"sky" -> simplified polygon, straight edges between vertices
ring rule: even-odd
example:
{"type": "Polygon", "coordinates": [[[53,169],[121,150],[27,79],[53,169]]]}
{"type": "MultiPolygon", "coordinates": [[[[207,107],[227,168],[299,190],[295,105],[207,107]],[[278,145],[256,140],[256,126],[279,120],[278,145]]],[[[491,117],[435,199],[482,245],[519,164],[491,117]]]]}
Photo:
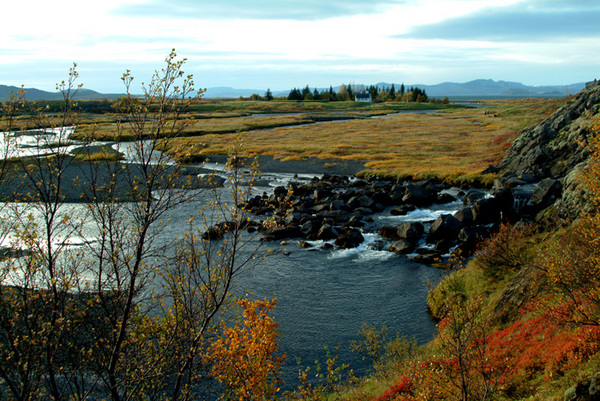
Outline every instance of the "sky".
{"type": "Polygon", "coordinates": [[[227,86],[241,89],[288,90],[294,87],[326,87],[347,83],[371,85],[380,82],[430,85],[445,82],[467,82],[478,78],[519,82],[529,85],[557,85],[589,81],[600,77],[600,0],[100,0],[9,1],[3,8],[3,20],[0,32],[0,84],[30,87],[54,91],[57,83],[67,78],[69,68],[75,63],[84,87],[105,93],[121,93],[125,90],[120,76],[128,69],[134,77],[134,90],[164,65],[164,59],[174,48],[180,58],[186,58],[185,73],[193,75],[197,88],[227,86]]]}

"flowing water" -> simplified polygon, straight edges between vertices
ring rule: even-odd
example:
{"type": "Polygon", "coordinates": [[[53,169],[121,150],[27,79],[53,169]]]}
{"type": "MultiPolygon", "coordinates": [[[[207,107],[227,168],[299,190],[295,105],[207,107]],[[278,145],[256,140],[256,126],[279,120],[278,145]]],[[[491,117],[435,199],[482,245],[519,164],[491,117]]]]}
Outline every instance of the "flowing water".
{"type": "MultiPolygon", "coordinates": [[[[448,204],[436,205],[429,209],[418,209],[405,216],[392,216],[388,210],[374,216],[375,221],[364,229],[365,242],[357,248],[345,250],[335,248],[326,250],[322,248],[323,241],[311,242],[312,247],[307,249],[300,246],[300,240],[289,240],[282,244],[275,242],[266,243],[266,247],[286,252],[276,252],[246,274],[240,281],[240,288],[258,298],[278,298],[277,306],[273,314],[278,323],[281,336],[280,350],[287,355],[284,370],[285,388],[292,388],[297,382],[298,368],[296,359],[300,358],[303,366],[315,366],[315,359],[325,364],[327,347],[340,363],[349,363],[357,374],[365,374],[370,366],[357,354],[350,351],[350,342],[359,340],[358,331],[364,323],[378,327],[385,325],[393,338],[396,332],[414,338],[421,344],[431,340],[436,332],[436,326],[427,313],[426,299],[429,289],[440,280],[441,270],[413,262],[409,256],[394,254],[376,245],[385,240],[376,233],[376,229],[383,225],[399,225],[408,221],[430,222],[442,213],[453,213],[461,207],[461,201],[448,204]]],[[[292,175],[264,173],[261,180],[272,184],[255,189],[259,192],[272,190],[273,186],[285,184],[292,175]]]]}
{"type": "MultiPolygon", "coordinates": [[[[322,242],[314,242],[311,249],[301,247],[298,240],[268,243],[266,246],[276,251],[263,262],[259,263],[240,278],[238,292],[251,294],[255,298],[278,298],[277,306],[273,313],[281,334],[280,351],[287,355],[283,370],[286,389],[294,388],[297,383],[298,368],[296,358],[300,358],[302,365],[312,367],[317,359],[324,363],[326,359],[324,347],[328,348],[340,363],[349,363],[358,375],[365,373],[369,366],[360,356],[350,351],[351,341],[359,339],[358,332],[363,323],[379,327],[385,324],[392,335],[396,332],[416,339],[420,344],[429,341],[437,330],[426,309],[426,299],[430,286],[438,282],[441,274],[438,269],[411,261],[409,257],[395,254],[374,245],[382,241],[375,229],[382,225],[398,225],[407,221],[431,221],[442,213],[452,213],[461,206],[458,202],[429,209],[419,209],[406,216],[391,216],[387,211],[375,216],[375,222],[365,228],[365,242],[358,248],[347,250],[321,248],[322,242]]],[[[200,198],[193,203],[180,206],[169,213],[170,223],[161,235],[172,239],[187,226],[186,221],[203,202],[200,198]]],[[[266,172],[261,179],[261,187],[256,188],[258,193],[272,191],[274,186],[281,185],[292,179],[292,175],[266,172]]],[[[93,242],[93,234],[82,238],[70,238],[74,245],[93,242]]],[[[82,204],[71,207],[83,208],[82,204]]]]}

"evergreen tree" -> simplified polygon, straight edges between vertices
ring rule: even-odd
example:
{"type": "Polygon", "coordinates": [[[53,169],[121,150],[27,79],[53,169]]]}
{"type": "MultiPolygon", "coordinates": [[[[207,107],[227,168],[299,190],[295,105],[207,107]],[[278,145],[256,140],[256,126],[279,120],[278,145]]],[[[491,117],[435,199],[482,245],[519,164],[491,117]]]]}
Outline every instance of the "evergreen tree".
{"type": "Polygon", "coordinates": [[[303,88],[301,93],[302,99],[307,99],[308,97],[312,98],[312,94],[310,89],[308,85],[304,88],[303,88]]]}
{"type": "Polygon", "coordinates": [[[269,101],[273,100],[273,96],[271,90],[270,92],[270,88],[268,88],[265,94],[265,96],[264,96],[267,101],[269,101]]]}
{"type": "Polygon", "coordinates": [[[287,99],[290,100],[302,100],[303,98],[300,90],[296,88],[293,88],[290,92],[287,99]]]}
{"type": "Polygon", "coordinates": [[[411,90],[412,94],[411,97],[411,101],[418,102],[424,102],[428,101],[428,97],[424,89],[419,88],[415,88],[411,90]]]}
{"type": "Polygon", "coordinates": [[[373,85],[370,85],[368,89],[368,93],[370,93],[372,97],[373,102],[374,101],[378,98],[379,92],[377,87],[373,85]]]}

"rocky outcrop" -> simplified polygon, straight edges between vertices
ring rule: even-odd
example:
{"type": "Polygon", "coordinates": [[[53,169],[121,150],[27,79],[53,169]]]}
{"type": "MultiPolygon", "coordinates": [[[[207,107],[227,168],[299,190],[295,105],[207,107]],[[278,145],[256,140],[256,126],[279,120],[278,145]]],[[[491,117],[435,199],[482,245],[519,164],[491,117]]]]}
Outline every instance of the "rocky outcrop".
{"type": "Polygon", "coordinates": [[[589,152],[586,147],[590,134],[589,118],[600,113],[600,81],[579,94],[545,120],[533,127],[524,130],[511,146],[502,160],[493,170],[503,172],[503,176],[495,186],[512,189],[517,205],[516,210],[530,219],[548,224],[558,225],[576,218],[582,210],[589,209],[585,188],[579,179],[589,157],[589,152]]]}
{"type": "Polygon", "coordinates": [[[582,380],[577,383],[577,384],[570,388],[565,392],[563,397],[564,401],[600,401],[600,372],[596,372],[582,380]]]}
{"type": "Polygon", "coordinates": [[[597,114],[600,110],[600,82],[587,90],[581,92],[571,101],[557,110],[549,117],[539,124],[523,131],[519,137],[515,140],[498,166],[501,170],[510,172],[516,176],[524,174],[530,174],[540,179],[551,177],[567,175],[571,169],[579,163],[586,160],[588,156],[587,152],[581,145],[587,143],[589,131],[586,121],[590,115],[597,114]]]}

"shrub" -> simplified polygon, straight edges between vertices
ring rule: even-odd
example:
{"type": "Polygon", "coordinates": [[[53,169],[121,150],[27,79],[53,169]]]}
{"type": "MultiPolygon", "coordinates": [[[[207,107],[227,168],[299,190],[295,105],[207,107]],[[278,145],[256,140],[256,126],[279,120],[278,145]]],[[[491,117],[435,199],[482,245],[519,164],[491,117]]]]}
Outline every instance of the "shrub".
{"type": "Polygon", "coordinates": [[[407,376],[403,376],[400,380],[396,382],[380,396],[374,399],[374,401],[385,401],[399,399],[403,399],[396,396],[402,395],[406,395],[411,394],[414,388],[413,382],[411,378],[407,376]]]}
{"type": "Polygon", "coordinates": [[[498,232],[492,237],[482,242],[476,254],[475,262],[477,266],[483,270],[485,276],[494,280],[500,280],[506,275],[516,271],[530,263],[533,257],[530,241],[535,232],[533,228],[529,225],[514,225],[502,224],[498,232]]]}

